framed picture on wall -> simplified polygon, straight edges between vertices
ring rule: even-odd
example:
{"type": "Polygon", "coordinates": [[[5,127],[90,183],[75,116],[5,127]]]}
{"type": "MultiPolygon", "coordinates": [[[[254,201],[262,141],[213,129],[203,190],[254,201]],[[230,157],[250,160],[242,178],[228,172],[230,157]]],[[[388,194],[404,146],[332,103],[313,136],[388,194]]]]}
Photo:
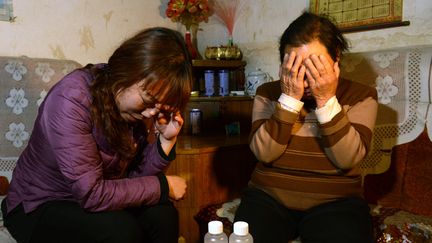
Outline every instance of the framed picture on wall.
{"type": "Polygon", "coordinates": [[[14,20],[13,13],[12,0],[0,0],[0,21],[8,21],[12,22],[14,20]]]}
{"type": "Polygon", "coordinates": [[[404,26],[409,25],[409,21],[402,21],[403,9],[403,0],[310,0],[310,10],[312,13],[328,15],[338,26],[343,32],[351,32],[369,30],[399,26],[404,26]]]}

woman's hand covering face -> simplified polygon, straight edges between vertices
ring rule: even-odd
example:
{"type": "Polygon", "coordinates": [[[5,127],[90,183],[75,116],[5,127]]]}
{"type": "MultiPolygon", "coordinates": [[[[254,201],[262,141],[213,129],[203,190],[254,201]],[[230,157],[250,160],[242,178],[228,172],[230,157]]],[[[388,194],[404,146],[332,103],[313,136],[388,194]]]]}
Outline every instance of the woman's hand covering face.
{"type": "MultiPolygon", "coordinates": [[[[154,117],[155,122],[155,126],[156,128],[165,139],[170,140],[177,136],[179,133],[184,122],[179,110],[170,113],[169,109],[164,109],[170,107],[164,107],[163,109],[159,110],[159,111],[154,117]]],[[[162,108],[160,106],[158,109],[162,108]]]]}
{"type": "Polygon", "coordinates": [[[323,106],[331,97],[335,96],[337,87],[340,70],[337,61],[332,66],[328,59],[323,55],[318,55],[313,54],[304,61],[306,67],[306,71],[307,81],[312,94],[316,101],[319,108],[321,103],[323,106]]]}
{"type": "Polygon", "coordinates": [[[283,63],[280,69],[279,74],[281,82],[281,88],[282,92],[290,96],[299,100],[303,97],[305,87],[304,86],[304,82],[306,67],[302,64],[303,60],[302,55],[298,55],[293,50],[290,54],[286,53],[284,57],[283,63]]]}
{"type": "Polygon", "coordinates": [[[331,97],[335,96],[340,72],[338,62],[335,63],[327,51],[326,47],[318,41],[312,41],[312,42],[295,47],[287,47],[283,62],[280,68],[279,74],[281,82],[281,88],[282,92],[298,100],[305,99],[303,100],[314,98],[318,107],[322,107],[331,97]]]}

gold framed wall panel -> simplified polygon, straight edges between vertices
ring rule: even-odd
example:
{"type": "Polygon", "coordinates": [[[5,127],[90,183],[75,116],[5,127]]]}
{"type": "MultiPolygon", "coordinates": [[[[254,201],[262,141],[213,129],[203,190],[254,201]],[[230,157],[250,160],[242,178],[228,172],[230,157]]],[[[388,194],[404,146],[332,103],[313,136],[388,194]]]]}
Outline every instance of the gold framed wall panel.
{"type": "Polygon", "coordinates": [[[14,0],[0,0],[0,21],[7,21],[12,22],[14,21],[13,12],[12,1],[14,0]]]}
{"type": "Polygon", "coordinates": [[[402,21],[403,13],[403,0],[310,0],[310,10],[312,13],[328,15],[337,25],[343,32],[349,32],[399,26],[409,25],[409,21],[402,21]]]}

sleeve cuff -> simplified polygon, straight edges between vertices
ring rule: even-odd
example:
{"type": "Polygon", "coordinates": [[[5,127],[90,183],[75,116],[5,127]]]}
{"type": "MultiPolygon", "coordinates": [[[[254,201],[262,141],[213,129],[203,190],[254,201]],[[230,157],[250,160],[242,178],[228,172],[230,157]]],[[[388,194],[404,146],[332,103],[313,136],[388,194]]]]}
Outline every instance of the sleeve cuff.
{"type": "Polygon", "coordinates": [[[159,137],[158,137],[157,141],[157,145],[158,151],[162,158],[168,161],[173,161],[176,157],[176,144],[175,144],[168,155],[166,155],[161,146],[161,143],[159,137]]]}
{"type": "Polygon", "coordinates": [[[283,93],[282,93],[279,98],[278,101],[281,105],[282,108],[289,111],[297,113],[299,113],[302,108],[304,103],[301,101],[291,97],[283,93]]]}
{"type": "Polygon", "coordinates": [[[328,100],[324,106],[320,108],[315,110],[315,113],[320,124],[323,124],[328,122],[332,120],[342,109],[336,97],[337,96],[334,96],[328,100]]]}
{"type": "Polygon", "coordinates": [[[164,203],[169,201],[169,186],[166,177],[163,173],[159,173],[157,176],[158,180],[159,178],[160,186],[160,195],[159,204],[164,203]]]}

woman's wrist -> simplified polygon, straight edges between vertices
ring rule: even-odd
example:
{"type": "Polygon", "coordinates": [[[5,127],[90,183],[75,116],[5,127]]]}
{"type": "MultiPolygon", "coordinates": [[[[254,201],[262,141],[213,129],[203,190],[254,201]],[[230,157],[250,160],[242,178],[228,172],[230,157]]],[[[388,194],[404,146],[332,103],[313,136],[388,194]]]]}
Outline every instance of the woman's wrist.
{"type": "Polygon", "coordinates": [[[163,134],[161,134],[160,133],[159,138],[161,142],[161,144],[165,143],[170,144],[175,144],[177,139],[177,135],[173,137],[170,139],[165,138],[163,134]]]}
{"type": "Polygon", "coordinates": [[[162,149],[166,155],[169,155],[172,149],[176,143],[177,139],[177,136],[174,136],[174,137],[170,139],[166,139],[161,133],[159,136],[159,138],[160,144],[162,149]]]}

